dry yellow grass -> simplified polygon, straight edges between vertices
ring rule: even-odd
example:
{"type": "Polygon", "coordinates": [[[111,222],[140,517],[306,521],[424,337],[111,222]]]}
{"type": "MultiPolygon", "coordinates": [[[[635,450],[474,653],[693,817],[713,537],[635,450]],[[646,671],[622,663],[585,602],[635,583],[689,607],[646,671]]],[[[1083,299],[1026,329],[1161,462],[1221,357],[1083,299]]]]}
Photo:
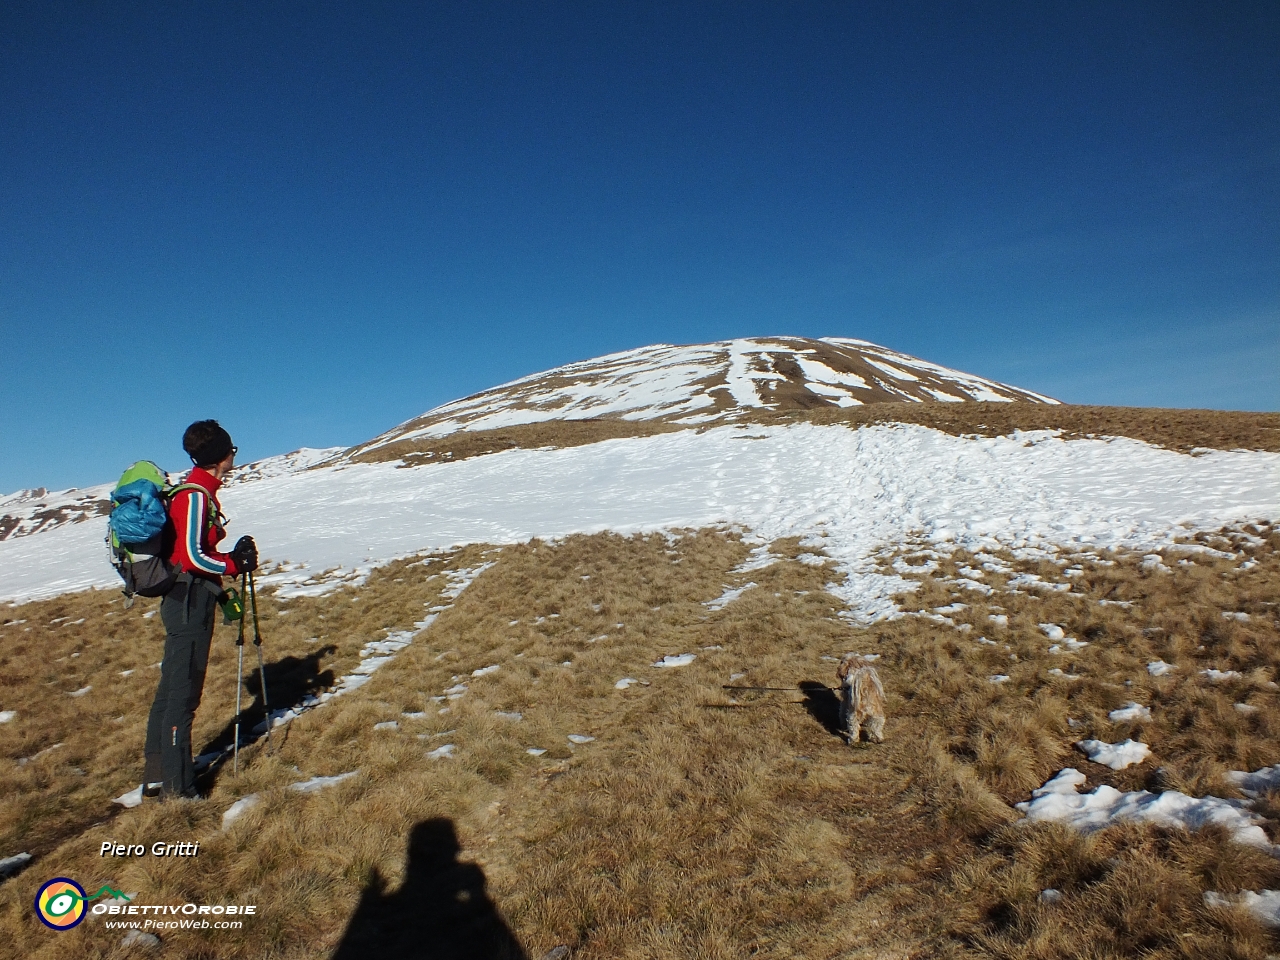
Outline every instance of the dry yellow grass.
{"type": "Polygon", "coordinates": [[[751,411],[751,417],[762,422],[790,422],[797,419],[819,424],[844,423],[853,426],[888,423],[915,423],[955,435],[1004,436],[1018,430],[1060,430],[1065,438],[1100,437],[1126,437],[1185,453],[1200,449],[1240,449],[1280,451],[1280,413],[1184,409],[1116,407],[1067,404],[1055,405],[1024,402],[968,402],[881,403],[849,408],[785,412],[751,411]]]}
{"type": "MultiPolygon", "coordinates": [[[[1224,773],[1280,763],[1277,622],[1280,530],[1256,527],[1199,537],[1187,547],[1210,545],[1235,555],[1229,558],[1176,549],[1163,551],[1164,570],[1127,554],[1096,554],[1056,563],[999,557],[1010,573],[987,573],[992,596],[957,587],[961,565],[972,571],[981,559],[955,552],[921,580],[920,591],[899,597],[905,607],[925,613],[960,602],[966,607],[946,614],[954,623],[923,644],[914,625],[898,621],[883,630],[911,690],[905,710],[946,734],[935,747],[939,772],[959,767],[965,780],[945,814],[981,841],[952,874],[946,900],[951,933],[981,955],[1004,957],[1264,957],[1275,951],[1276,939],[1243,911],[1208,910],[1202,894],[1278,888],[1280,867],[1275,858],[1210,830],[1194,834],[1131,825],[1084,837],[1055,826],[1003,826],[992,797],[1012,803],[1065,765],[1087,773],[1090,788],[1105,783],[1122,790],[1179,790],[1194,796],[1240,797],[1224,773]],[[1151,745],[1153,759],[1120,772],[1090,762],[1071,745],[1089,737],[1117,743],[1128,736],[1151,745]],[[1089,646],[1054,653],[1041,624],[1056,624],[1089,646]],[[1131,701],[1150,706],[1151,720],[1115,723],[1107,713],[1131,701]],[[1008,580],[1019,573],[1036,573],[1047,586],[1009,592],[1008,580]],[[1159,659],[1177,666],[1172,673],[1152,677],[1146,666],[1159,659]],[[1039,892],[1050,887],[1064,892],[1058,904],[1041,904],[1039,892]],[[1216,684],[1201,672],[1213,669],[1239,675],[1216,684]],[[997,673],[1011,677],[999,685],[985,679],[997,673]],[[1257,565],[1241,570],[1244,557],[1257,565]]],[[[1273,842],[1280,840],[1274,797],[1264,797],[1254,809],[1272,819],[1264,826],[1273,842]]]]}
{"type": "Polygon", "coordinates": [[[603,418],[577,420],[556,420],[490,430],[461,431],[439,438],[423,438],[394,441],[370,450],[356,448],[350,459],[356,462],[382,462],[401,459],[408,466],[460,460],[515,448],[532,449],[544,447],[571,447],[624,437],[649,436],[681,429],[681,427],[659,421],[637,421],[603,418]]]}
{"type": "MultiPolygon", "coordinates": [[[[517,957],[568,944],[574,957],[1264,957],[1280,943],[1244,913],[1205,908],[1202,892],[1280,887],[1276,860],[1217,835],[1123,826],[1084,838],[1056,827],[1023,827],[1010,806],[1063,766],[1076,765],[1098,783],[1233,796],[1222,772],[1277,762],[1277,534],[1270,527],[1208,543],[1255,556],[1253,569],[1205,554],[1165,554],[1168,573],[1121,554],[1081,558],[1072,577],[1059,564],[999,558],[1011,572],[987,574],[988,597],[949,582],[981,558],[952,554],[900,603],[917,611],[964,602],[948,624],[911,616],[865,631],[839,619],[839,603],[824,590],[835,570],[791,559],[805,550],[793,541],[773,544],[779,563],[747,574],[732,573],[748,551],[733,535],[708,530],[672,538],[601,535],[488,550],[482,546],[383,568],[362,588],[282,603],[263,597],[268,661],[288,664],[294,692],[352,670],[364,643],[409,628],[439,601],[450,571],[494,563],[419,637],[358,690],[302,715],[273,739],[243,751],[240,777],[219,770],[209,802],[152,804],[112,815],[107,799],[135,785],[161,637],[158,624],[96,592],[5,610],[0,642],[4,702],[19,718],[0,727],[0,856],[30,849],[38,862],[0,887],[0,955],[119,957],[121,934],[92,919],[67,934],[41,929],[29,905],[40,882],[58,874],[141,894],[147,902],[256,902],[260,911],[241,931],[164,931],[164,956],[238,958],[348,956],[388,920],[447,957],[462,923],[517,957]],[[834,734],[834,658],[848,651],[877,652],[889,699],[888,743],[849,748],[834,734]],[[1086,735],[1115,741],[1131,734],[1153,745],[1154,759],[1119,773],[1086,761],[1071,745],[1086,735]],[[100,859],[97,845],[109,838],[124,843],[200,839],[198,859],[100,859]],[[1153,706],[1152,722],[1114,726],[1105,713],[1131,699],[1153,706]],[[1090,646],[1056,655],[1038,624],[1053,622],[1090,646]],[[356,770],[357,776],[310,795],[287,790],[290,782],[356,770]],[[1006,590],[1015,572],[1031,572],[1071,590],[1006,590]],[[221,812],[248,792],[262,800],[223,833],[221,812]],[[757,585],[717,612],[705,603],[751,580],[757,585]],[[1209,667],[1244,675],[1216,686],[1198,674],[1209,667]],[[683,668],[652,667],[663,655],[696,654],[683,668]],[[1160,657],[1179,669],[1154,679],[1144,666],[1160,657]],[[1064,891],[1059,905],[1038,902],[1046,886],[1064,891]],[[724,685],[786,687],[783,692],[724,690],[724,685]],[[433,760],[428,752],[452,742],[453,757],[433,760]],[[461,698],[436,700],[463,683],[461,698]]],[[[195,742],[216,741],[230,718],[235,689],[233,633],[220,627],[195,742]]]]}

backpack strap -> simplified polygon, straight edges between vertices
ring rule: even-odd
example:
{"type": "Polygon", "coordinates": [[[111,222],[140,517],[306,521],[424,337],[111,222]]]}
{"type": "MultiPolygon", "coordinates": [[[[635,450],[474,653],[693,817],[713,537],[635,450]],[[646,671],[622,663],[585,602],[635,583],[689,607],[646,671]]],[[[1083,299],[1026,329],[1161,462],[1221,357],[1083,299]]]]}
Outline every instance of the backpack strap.
{"type": "Polygon", "coordinates": [[[171,503],[173,498],[179,493],[185,491],[191,491],[204,496],[211,509],[207,511],[206,522],[207,529],[216,525],[226,526],[226,518],[217,507],[207,489],[197,484],[189,483],[182,483],[165,491],[166,500],[171,503]]]}

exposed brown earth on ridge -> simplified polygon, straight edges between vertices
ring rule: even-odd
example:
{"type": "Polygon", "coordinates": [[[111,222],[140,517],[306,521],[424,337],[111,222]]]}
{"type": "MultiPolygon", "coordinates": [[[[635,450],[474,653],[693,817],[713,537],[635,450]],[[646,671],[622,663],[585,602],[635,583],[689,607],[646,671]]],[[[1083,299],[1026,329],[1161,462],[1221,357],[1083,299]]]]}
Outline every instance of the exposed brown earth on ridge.
{"type": "Polygon", "coordinates": [[[361,451],[354,454],[344,453],[340,459],[351,462],[383,462],[402,460],[405,466],[417,466],[427,463],[456,461],[512,449],[564,448],[590,444],[612,439],[651,436],[688,428],[657,421],[632,421],[617,419],[590,419],[586,420],[548,421],[495,430],[463,431],[438,439],[422,438],[395,441],[371,450],[351,449],[361,451]]]}
{"type": "MultiPolygon", "coordinates": [[[[806,422],[821,425],[844,425],[854,428],[876,424],[909,423],[929,427],[952,435],[1003,436],[1018,430],[1060,430],[1067,440],[1088,437],[1126,437],[1184,453],[1202,449],[1280,451],[1280,413],[1045,404],[1026,402],[935,402],[878,402],[857,407],[774,410],[752,409],[738,411],[732,418],[696,428],[703,430],[728,423],[778,425],[806,422]]],[[[445,437],[400,440],[367,451],[357,447],[341,458],[355,462],[383,462],[401,459],[410,467],[430,462],[455,461],[509,449],[578,446],[621,437],[649,436],[692,428],[667,422],[600,418],[580,420],[550,421],[491,430],[461,431],[445,437]]]]}

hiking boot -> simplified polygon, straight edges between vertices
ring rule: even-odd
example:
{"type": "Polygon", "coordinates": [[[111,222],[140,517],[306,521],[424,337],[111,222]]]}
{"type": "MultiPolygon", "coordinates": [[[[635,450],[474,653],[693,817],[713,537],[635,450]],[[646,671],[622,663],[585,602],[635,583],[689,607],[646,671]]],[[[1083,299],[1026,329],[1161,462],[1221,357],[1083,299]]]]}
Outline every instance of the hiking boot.
{"type": "Polygon", "coordinates": [[[142,784],[141,793],[142,798],[147,799],[153,799],[161,796],[163,784],[160,782],[155,782],[151,783],[146,783],[142,784]]]}

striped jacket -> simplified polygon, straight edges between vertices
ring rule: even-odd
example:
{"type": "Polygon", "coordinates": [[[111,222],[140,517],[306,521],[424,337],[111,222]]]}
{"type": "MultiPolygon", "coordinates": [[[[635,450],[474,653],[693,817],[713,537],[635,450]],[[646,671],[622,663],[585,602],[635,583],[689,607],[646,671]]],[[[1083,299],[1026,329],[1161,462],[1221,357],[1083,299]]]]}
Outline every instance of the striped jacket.
{"type": "Polygon", "coordinates": [[[191,490],[180,490],[172,499],[169,509],[176,536],[171,562],[183,571],[212,581],[220,585],[222,576],[236,576],[238,571],[231,557],[217,550],[217,545],[225,535],[225,523],[216,494],[221,485],[221,481],[200,467],[195,467],[183,482],[196,485],[207,491],[207,497],[191,490]]]}

